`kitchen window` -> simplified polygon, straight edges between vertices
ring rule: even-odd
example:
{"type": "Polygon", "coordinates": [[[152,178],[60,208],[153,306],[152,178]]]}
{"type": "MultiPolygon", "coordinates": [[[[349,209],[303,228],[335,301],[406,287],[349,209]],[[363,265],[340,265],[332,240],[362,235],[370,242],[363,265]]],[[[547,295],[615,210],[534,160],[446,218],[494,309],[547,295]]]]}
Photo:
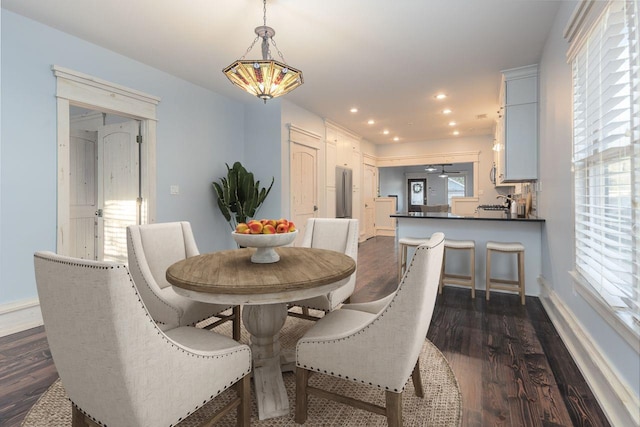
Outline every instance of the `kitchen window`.
{"type": "Polygon", "coordinates": [[[467,178],[466,174],[461,174],[454,176],[449,176],[447,183],[447,191],[448,205],[452,207],[452,197],[466,197],[466,184],[467,178]]]}
{"type": "Polygon", "coordinates": [[[640,238],[640,94],[640,55],[637,1],[617,1],[606,3],[602,11],[589,10],[594,2],[582,2],[575,15],[583,14],[582,24],[568,31],[575,35],[569,53],[573,77],[573,163],[574,179],[575,265],[574,277],[592,293],[599,303],[618,318],[637,337],[640,330],[640,252],[638,245],[640,238]]]}

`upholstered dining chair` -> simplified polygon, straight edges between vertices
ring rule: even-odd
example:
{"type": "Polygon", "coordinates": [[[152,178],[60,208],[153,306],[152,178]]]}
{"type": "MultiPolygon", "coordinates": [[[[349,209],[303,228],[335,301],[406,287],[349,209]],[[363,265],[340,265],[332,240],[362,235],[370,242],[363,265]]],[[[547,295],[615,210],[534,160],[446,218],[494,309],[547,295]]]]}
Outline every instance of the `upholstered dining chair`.
{"type": "MultiPolygon", "coordinates": [[[[345,218],[309,218],[307,222],[304,236],[300,246],[305,247],[331,250],[343,253],[351,257],[357,264],[358,241],[358,220],[345,218]]],[[[289,306],[302,306],[302,314],[290,311],[288,315],[314,320],[319,318],[309,315],[309,308],[326,312],[330,312],[350,297],[355,288],[356,271],[344,281],[341,286],[327,294],[312,298],[291,302],[289,306]]]]}
{"type": "Polygon", "coordinates": [[[218,305],[196,301],[182,296],[176,293],[166,279],[166,269],[174,263],[189,257],[200,255],[189,222],[170,222],[127,226],[128,266],[141,295],[153,319],[164,328],[194,325],[200,321],[214,317],[220,319],[208,325],[207,329],[213,328],[227,321],[233,322],[233,339],[240,340],[241,317],[239,306],[218,305]],[[233,312],[229,315],[221,313],[231,308],[233,312]]]}
{"type": "Polygon", "coordinates": [[[412,377],[417,396],[424,397],[419,367],[419,357],[433,313],[438,289],[444,246],[444,233],[433,233],[429,241],[417,247],[411,262],[396,291],[384,298],[370,303],[347,304],[329,313],[312,326],[298,342],[296,349],[296,423],[305,423],[307,416],[308,394],[330,399],[386,416],[389,426],[402,426],[402,393],[409,378],[412,377]],[[312,371],[372,386],[384,391],[387,405],[383,407],[309,386],[308,377],[312,371]]]}
{"type": "Polygon", "coordinates": [[[213,421],[237,407],[238,425],[249,425],[251,352],[249,347],[223,335],[194,327],[178,326],[162,331],[150,315],[126,266],[119,264],[77,259],[46,252],[35,252],[34,259],[36,281],[46,334],[54,363],[72,405],[72,426],[168,426],[176,424],[229,388],[235,387],[239,395],[214,416],[213,421]]]}

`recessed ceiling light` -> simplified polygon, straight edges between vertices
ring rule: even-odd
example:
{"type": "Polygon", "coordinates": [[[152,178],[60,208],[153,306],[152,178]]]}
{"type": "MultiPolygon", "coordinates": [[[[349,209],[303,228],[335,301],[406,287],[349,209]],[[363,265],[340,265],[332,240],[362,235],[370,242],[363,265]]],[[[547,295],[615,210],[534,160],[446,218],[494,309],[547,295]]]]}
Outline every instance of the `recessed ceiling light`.
{"type": "Polygon", "coordinates": [[[389,130],[385,129],[384,131],[383,129],[383,134],[386,135],[390,134],[389,133],[389,130]]]}
{"type": "Polygon", "coordinates": [[[375,121],[373,119],[369,119],[367,123],[370,125],[376,124],[375,123],[375,121]]]}
{"type": "Polygon", "coordinates": [[[453,132],[453,135],[459,135],[459,130],[458,132],[457,130],[453,132]]]}
{"type": "Polygon", "coordinates": [[[439,100],[445,99],[447,96],[447,95],[443,93],[440,93],[436,95],[435,98],[439,100]]]}
{"type": "Polygon", "coordinates": [[[455,126],[456,124],[456,122],[454,121],[452,121],[448,123],[450,127],[451,126],[455,126]]]}
{"type": "Polygon", "coordinates": [[[396,136],[396,137],[393,138],[393,141],[397,141],[395,142],[399,141],[400,138],[396,136]]]}
{"type": "Polygon", "coordinates": [[[358,109],[354,107],[355,108],[351,108],[350,111],[352,113],[357,113],[358,111],[358,109]]]}
{"type": "Polygon", "coordinates": [[[442,110],[442,113],[445,114],[451,114],[452,112],[452,110],[450,109],[446,109],[442,110]]]}

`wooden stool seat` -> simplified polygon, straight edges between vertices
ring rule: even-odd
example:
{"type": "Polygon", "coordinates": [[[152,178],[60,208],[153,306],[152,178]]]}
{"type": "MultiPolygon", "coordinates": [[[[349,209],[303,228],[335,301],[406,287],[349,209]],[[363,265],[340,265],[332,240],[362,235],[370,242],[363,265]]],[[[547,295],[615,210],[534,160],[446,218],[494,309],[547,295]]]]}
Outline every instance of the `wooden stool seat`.
{"type": "Polygon", "coordinates": [[[501,290],[514,291],[519,293],[522,305],[525,305],[525,289],[524,266],[524,253],[525,249],[524,245],[518,242],[501,242],[489,241],[486,245],[486,300],[490,300],[490,291],[492,288],[501,290]],[[499,279],[491,277],[491,256],[494,251],[499,252],[517,255],[517,280],[512,280],[499,279]]]}
{"type": "Polygon", "coordinates": [[[441,270],[439,289],[439,293],[441,294],[445,283],[471,287],[471,294],[472,298],[475,298],[475,241],[471,240],[459,240],[445,239],[445,248],[441,270]],[[450,250],[465,250],[470,251],[470,264],[469,275],[455,274],[446,272],[446,253],[450,250]]]}
{"type": "Polygon", "coordinates": [[[398,240],[398,247],[399,251],[398,260],[398,264],[399,278],[402,278],[408,262],[407,258],[408,252],[408,247],[417,247],[427,242],[429,242],[429,238],[425,238],[403,237],[398,240]]]}

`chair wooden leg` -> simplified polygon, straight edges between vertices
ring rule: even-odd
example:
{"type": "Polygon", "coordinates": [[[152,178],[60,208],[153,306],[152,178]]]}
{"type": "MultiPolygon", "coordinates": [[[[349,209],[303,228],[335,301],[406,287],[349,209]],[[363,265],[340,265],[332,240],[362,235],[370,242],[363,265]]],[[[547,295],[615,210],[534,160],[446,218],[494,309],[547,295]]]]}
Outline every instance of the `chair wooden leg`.
{"type": "Polygon", "coordinates": [[[489,301],[490,297],[490,289],[491,267],[491,254],[492,252],[489,248],[486,252],[486,301],[489,301]]]}
{"type": "Polygon", "coordinates": [[[470,257],[470,277],[471,291],[472,299],[475,299],[475,246],[472,250],[471,248],[470,257]]]}
{"type": "Polygon", "coordinates": [[[402,393],[396,393],[388,391],[385,392],[386,402],[386,413],[388,425],[390,427],[402,427],[402,393]]]}
{"type": "Polygon", "coordinates": [[[399,244],[398,265],[398,280],[401,280],[403,276],[404,270],[406,266],[407,260],[406,261],[407,255],[407,246],[403,244],[401,244],[400,246],[399,244]]]}
{"type": "Polygon", "coordinates": [[[234,340],[239,341],[240,341],[241,337],[241,309],[239,305],[233,307],[233,317],[234,317],[232,321],[233,329],[232,335],[234,340]]]}
{"type": "Polygon", "coordinates": [[[517,255],[518,267],[518,275],[519,289],[521,300],[521,304],[525,306],[525,288],[524,265],[524,252],[520,251],[517,255]]]}
{"type": "Polygon", "coordinates": [[[424,393],[422,380],[421,379],[420,364],[420,360],[419,357],[412,373],[412,379],[415,391],[416,396],[420,397],[424,397],[424,393]]]}
{"type": "Polygon", "coordinates": [[[446,247],[444,251],[443,250],[443,255],[441,268],[439,284],[439,294],[442,294],[443,290],[444,282],[443,280],[445,275],[446,252],[446,247]]]}
{"type": "Polygon", "coordinates": [[[250,374],[246,374],[237,384],[237,393],[241,400],[241,402],[237,409],[237,427],[246,427],[250,426],[250,403],[251,399],[250,388],[250,374]]]}
{"type": "Polygon", "coordinates": [[[295,422],[299,424],[304,424],[307,419],[307,405],[308,401],[307,392],[307,388],[309,371],[300,367],[296,367],[296,399],[295,418],[295,422]]]}
{"type": "Polygon", "coordinates": [[[72,404],[72,427],[93,427],[98,425],[93,422],[84,415],[76,406],[72,404]]]}

